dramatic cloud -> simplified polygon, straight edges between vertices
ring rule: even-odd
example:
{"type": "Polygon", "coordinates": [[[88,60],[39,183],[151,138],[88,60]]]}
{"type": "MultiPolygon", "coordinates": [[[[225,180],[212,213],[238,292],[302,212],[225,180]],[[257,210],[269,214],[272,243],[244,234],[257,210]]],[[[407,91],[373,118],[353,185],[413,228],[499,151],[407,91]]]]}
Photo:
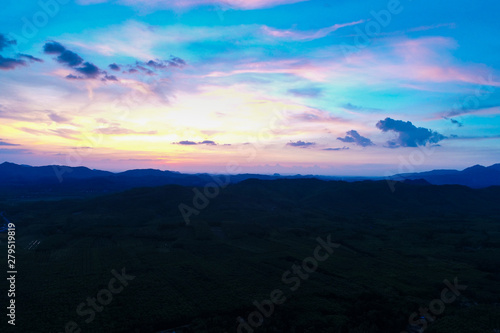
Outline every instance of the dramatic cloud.
{"type": "Polygon", "coordinates": [[[388,146],[392,148],[401,147],[414,147],[426,145],[428,143],[436,143],[446,138],[445,136],[426,128],[414,126],[410,121],[395,120],[390,118],[385,118],[387,119],[379,121],[375,126],[384,132],[392,131],[398,134],[397,138],[387,142],[388,146]]]}
{"type": "Polygon", "coordinates": [[[75,70],[87,76],[87,77],[94,78],[98,76],[100,72],[99,68],[96,66],[88,62],[85,62],[82,67],[75,68],[75,70]]]}
{"type": "Polygon", "coordinates": [[[288,146],[296,147],[305,148],[316,145],[316,143],[312,142],[308,142],[300,141],[300,140],[296,142],[291,142],[287,143],[287,147],[288,146]]]}
{"type": "Polygon", "coordinates": [[[109,67],[111,70],[117,71],[120,71],[120,66],[115,63],[112,64],[110,64],[109,67]]]}
{"type": "Polygon", "coordinates": [[[351,130],[345,133],[348,134],[343,138],[339,137],[336,139],[346,143],[353,143],[359,146],[365,147],[374,145],[374,143],[368,138],[362,136],[355,130],[351,130]]]}
{"type": "Polygon", "coordinates": [[[22,58],[28,59],[31,62],[43,62],[43,60],[27,54],[19,54],[19,57],[22,58]]]}
{"type": "Polygon", "coordinates": [[[192,141],[181,141],[173,144],[186,145],[197,145],[197,143],[192,141]]]}
{"type": "Polygon", "coordinates": [[[57,61],[70,67],[78,66],[78,65],[82,64],[83,60],[79,55],[71,51],[67,50],[66,50],[57,57],[57,61]]]}
{"type": "Polygon", "coordinates": [[[0,55],[0,69],[7,70],[15,69],[16,67],[21,66],[25,66],[26,64],[26,62],[25,61],[20,59],[6,58],[0,55]]]}
{"type": "Polygon", "coordinates": [[[66,49],[63,45],[54,41],[50,41],[52,42],[47,42],[44,46],[44,52],[47,54],[54,54],[59,56],[56,59],[58,62],[66,65],[70,67],[74,67],[82,64],[84,60],[77,54],[71,51],[66,49]]]}
{"type": "Polygon", "coordinates": [[[15,45],[18,43],[14,40],[9,40],[5,35],[1,34],[0,35],[0,51],[3,51],[3,49],[11,45],[15,45]]]}
{"type": "Polygon", "coordinates": [[[210,140],[206,140],[199,143],[199,144],[214,145],[218,145],[213,141],[210,140]]]}
{"type": "Polygon", "coordinates": [[[182,59],[177,57],[171,56],[172,57],[168,60],[151,60],[145,63],[137,63],[139,69],[146,70],[143,66],[147,66],[154,69],[159,70],[164,69],[170,67],[176,67],[181,68],[185,66],[186,62],[182,59]]]}
{"type": "Polygon", "coordinates": [[[347,147],[343,146],[345,147],[339,148],[326,148],[321,150],[328,151],[335,151],[348,150],[351,148],[347,147]]]}
{"type": "MultiPolygon", "coordinates": [[[[5,70],[11,70],[17,67],[22,66],[26,66],[26,61],[21,58],[25,58],[31,62],[43,62],[42,60],[27,54],[18,54],[16,58],[12,58],[0,56],[0,69],[5,70]]],[[[3,51],[7,47],[11,45],[15,45],[18,43],[14,40],[10,40],[4,35],[0,33],[0,51],[3,51]]]]}
{"type": "Polygon", "coordinates": [[[72,74],[70,74],[66,76],[67,79],[74,80],[80,80],[85,78],[81,76],[76,76],[72,74]]]}
{"type": "Polygon", "coordinates": [[[44,46],[44,52],[47,54],[57,54],[59,55],[63,53],[66,49],[64,46],[57,42],[53,41],[49,42],[47,42],[44,46]]]}
{"type": "Polygon", "coordinates": [[[207,140],[200,142],[189,141],[185,140],[186,141],[182,141],[174,143],[174,144],[183,145],[210,145],[214,146],[218,144],[213,141],[209,140],[207,140]]]}
{"type": "Polygon", "coordinates": [[[82,79],[89,78],[93,79],[98,77],[101,73],[100,69],[95,65],[89,62],[84,62],[84,59],[77,54],[71,51],[66,49],[63,45],[59,43],[54,41],[49,41],[44,46],[44,52],[47,54],[53,54],[58,55],[56,61],[74,69],[79,73],[83,74],[85,76],[78,76],[71,74],[65,77],[71,79],[82,79]]]}
{"type": "Polygon", "coordinates": [[[462,123],[459,121],[451,118],[449,119],[451,123],[457,125],[459,127],[463,127],[463,123],[462,123]]]}
{"type": "Polygon", "coordinates": [[[177,57],[173,57],[173,55],[170,60],[168,60],[169,65],[175,67],[182,67],[186,65],[186,62],[182,59],[177,57]]]}
{"type": "Polygon", "coordinates": [[[113,75],[108,75],[106,72],[105,75],[103,79],[101,80],[108,81],[118,81],[117,77],[113,75]]]}

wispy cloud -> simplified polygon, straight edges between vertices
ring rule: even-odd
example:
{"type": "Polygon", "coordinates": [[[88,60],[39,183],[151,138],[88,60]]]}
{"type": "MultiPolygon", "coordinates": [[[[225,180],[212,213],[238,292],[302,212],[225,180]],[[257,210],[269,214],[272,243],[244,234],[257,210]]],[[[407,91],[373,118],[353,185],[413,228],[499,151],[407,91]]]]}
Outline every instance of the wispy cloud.
{"type": "Polygon", "coordinates": [[[267,26],[262,26],[262,31],[266,34],[273,37],[301,41],[309,41],[318,39],[323,38],[336,31],[342,28],[348,27],[361,24],[365,22],[365,20],[357,20],[359,21],[351,22],[347,23],[337,24],[314,31],[287,30],[283,30],[277,29],[267,26]]]}

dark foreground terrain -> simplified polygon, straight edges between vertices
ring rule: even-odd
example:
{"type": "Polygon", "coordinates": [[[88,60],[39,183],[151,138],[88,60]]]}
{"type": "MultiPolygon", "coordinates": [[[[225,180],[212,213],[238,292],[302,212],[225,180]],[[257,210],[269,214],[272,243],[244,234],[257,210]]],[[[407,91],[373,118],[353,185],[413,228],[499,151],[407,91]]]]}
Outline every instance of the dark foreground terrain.
{"type": "MultiPolygon", "coordinates": [[[[294,180],[248,180],[219,189],[214,198],[195,198],[194,188],[172,185],[153,188],[141,188],[91,199],[30,202],[4,200],[0,207],[8,219],[16,225],[18,279],[16,287],[17,311],[15,332],[215,332],[278,332],[408,332],[475,333],[494,333],[500,331],[500,187],[477,189],[454,185],[438,186],[397,184],[393,193],[386,182],[342,182],[298,179],[294,180]],[[179,210],[181,203],[186,216],[192,213],[188,225],[179,210]],[[325,243],[340,243],[329,251],[325,243]],[[280,300],[271,307],[268,299],[280,300]],[[310,259],[320,254],[323,260],[310,259]]],[[[5,238],[0,238],[5,249],[5,238]]]]}

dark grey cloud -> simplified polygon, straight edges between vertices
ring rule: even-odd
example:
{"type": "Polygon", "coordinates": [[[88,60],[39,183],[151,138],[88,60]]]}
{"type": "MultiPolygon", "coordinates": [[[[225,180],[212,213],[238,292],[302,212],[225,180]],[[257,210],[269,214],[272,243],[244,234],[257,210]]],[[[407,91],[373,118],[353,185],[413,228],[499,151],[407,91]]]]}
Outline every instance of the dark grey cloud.
{"type": "Polygon", "coordinates": [[[351,130],[345,133],[348,134],[344,137],[338,137],[337,140],[347,143],[353,143],[359,146],[366,147],[374,145],[374,144],[369,138],[361,136],[356,130],[351,130]]]}
{"type": "Polygon", "coordinates": [[[66,65],[70,67],[74,67],[79,65],[83,63],[84,60],[77,54],[71,51],[67,50],[63,52],[56,58],[58,62],[66,65]]]}
{"type": "Polygon", "coordinates": [[[44,52],[47,54],[51,54],[58,55],[56,61],[74,69],[74,70],[83,75],[84,76],[79,76],[71,74],[65,77],[68,79],[96,79],[99,75],[104,73],[95,65],[89,62],[84,61],[84,59],[74,52],[67,49],[63,45],[59,43],[54,41],[49,41],[44,46],[44,52]]]}
{"type": "Polygon", "coordinates": [[[217,145],[214,141],[208,140],[206,140],[198,143],[200,144],[213,145],[217,145]]]}
{"type": "Polygon", "coordinates": [[[83,66],[75,68],[76,71],[83,74],[88,77],[90,78],[94,78],[98,76],[100,73],[100,71],[98,67],[91,63],[87,62],[86,61],[83,65],[83,66]]]}
{"type": "Polygon", "coordinates": [[[113,70],[118,71],[123,67],[125,67],[123,71],[124,74],[135,74],[141,72],[147,75],[151,76],[155,76],[159,72],[170,69],[174,67],[181,68],[188,64],[182,59],[178,57],[171,56],[170,59],[164,60],[157,59],[144,62],[140,61],[136,61],[135,64],[124,65],[122,66],[115,63],[109,65],[109,68],[113,70]]]}
{"type": "MultiPolygon", "coordinates": [[[[21,66],[26,66],[27,64],[23,58],[28,60],[31,62],[43,62],[43,60],[37,58],[27,54],[19,54],[14,58],[4,57],[0,55],[0,70],[11,70],[21,66]]],[[[0,52],[10,45],[16,45],[17,41],[8,39],[4,34],[0,34],[0,52]]]]}
{"type": "Polygon", "coordinates": [[[151,60],[145,63],[138,63],[139,65],[148,66],[155,69],[164,69],[170,67],[184,67],[187,63],[182,59],[178,57],[171,56],[171,58],[167,60],[161,60],[157,59],[155,60],[151,60]]]}
{"type": "Polygon", "coordinates": [[[185,140],[187,141],[181,141],[174,144],[185,145],[197,145],[197,143],[193,141],[189,141],[185,140]]]}
{"type": "Polygon", "coordinates": [[[27,54],[21,54],[17,55],[21,58],[23,58],[27,59],[32,62],[44,62],[43,60],[27,54]]]}
{"type": "Polygon", "coordinates": [[[113,75],[108,75],[106,72],[105,75],[103,79],[101,80],[106,81],[118,81],[117,77],[113,75]]]}
{"type": "Polygon", "coordinates": [[[219,145],[215,142],[210,140],[206,140],[201,142],[197,142],[185,140],[186,141],[182,141],[174,143],[174,144],[185,145],[213,145],[211,146],[219,145]]]}
{"type": "Polygon", "coordinates": [[[22,60],[23,59],[6,58],[0,55],[0,69],[5,70],[10,70],[20,66],[26,66],[26,61],[22,60]]]}
{"type": "Polygon", "coordinates": [[[288,92],[290,94],[299,97],[317,97],[321,95],[322,94],[322,90],[321,88],[309,87],[309,88],[289,89],[288,92]]]}
{"type": "Polygon", "coordinates": [[[8,39],[8,37],[3,34],[0,34],[0,51],[3,51],[3,49],[11,45],[16,45],[17,43],[17,41],[8,39]]]}
{"type": "Polygon", "coordinates": [[[70,74],[66,76],[67,79],[76,80],[81,80],[85,78],[81,76],[76,76],[72,74],[70,74]]]}
{"type": "Polygon", "coordinates": [[[463,127],[463,123],[460,122],[460,121],[450,118],[449,119],[452,124],[458,125],[456,126],[461,127],[463,127]]]}
{"type": "Polygon", "coordinates": [[[335,151],[348,150],[351,148],[347,147],[343,146],[345,147],[339,148],[326,148],[321,150],[328,151],[335,151]]]}
{"type": "Polygon", "coordinates": [[[119,71],[121,70],[119,65],[118,65],[115,63],[111,64],[109,66],[110,69],[115,71],[119,71]]]}
{"type": "Polygon", "coordinates": [[[66,49],[63,45],[59,43],[54,41],[50,41],[45,44],[43,49],[46,54],[57,54],[59,55],[63,53],[66,49]]]}
{"type": "Polygon", "coordinates": [[[155,61],[151,60],[146,63],[147,66],[157,69],[162,69],[167,67],[169,65],[160,60],[155,61]]]}
{"type": "Polygon", "coordinates": [[[392,131],[399,135],[395,139],[387,142],[389,148],[406,147],[414,147],[426,145],[428,143],[434,144],[446,138],[446,137],[436,132],[426,128],[421,127],[417,127],[409,121],[396,120],[389,118],[380,121],[375,125],[384,132],[392,131]]]}
{"type": "Polygon", "coordinates": [[[178,57],[171,56],[170,60],[167,60],[170,66],[177,67],[183,67],[187,65],[187,63],[182,59],[178,57]]]}
{"type": "Polygon", "coordinates": [[[310,147],[316,145],[316,143],[312,142],[306,142],[302,141],[298,140],[300,141],[292,142],[287,143],[287,146],[297,147],[304,148],[310,147]]]}

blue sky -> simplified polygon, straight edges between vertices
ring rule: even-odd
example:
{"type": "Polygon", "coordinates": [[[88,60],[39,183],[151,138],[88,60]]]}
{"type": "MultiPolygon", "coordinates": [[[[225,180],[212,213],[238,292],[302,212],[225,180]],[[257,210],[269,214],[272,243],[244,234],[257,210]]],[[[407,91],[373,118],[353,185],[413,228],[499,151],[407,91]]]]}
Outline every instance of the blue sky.
{"type": "Polygon", "coordinates": [[[332,174],[339,175],[375,175],[442,168],[462,168],[475,164],[488,165],[499,162],[500,150],[500,50],[498,14],[500,6],[497,2],[437,1],[430,3],[419,1],[227,0],[114,0],[52,0],[27,3],[8,1],[0,16],[0,160],[36,165],[52,164],[79,165],[115,170],[150,167],[191,172],[229,172],[228,165],[239,165],[239,172],[332,174]]]}

